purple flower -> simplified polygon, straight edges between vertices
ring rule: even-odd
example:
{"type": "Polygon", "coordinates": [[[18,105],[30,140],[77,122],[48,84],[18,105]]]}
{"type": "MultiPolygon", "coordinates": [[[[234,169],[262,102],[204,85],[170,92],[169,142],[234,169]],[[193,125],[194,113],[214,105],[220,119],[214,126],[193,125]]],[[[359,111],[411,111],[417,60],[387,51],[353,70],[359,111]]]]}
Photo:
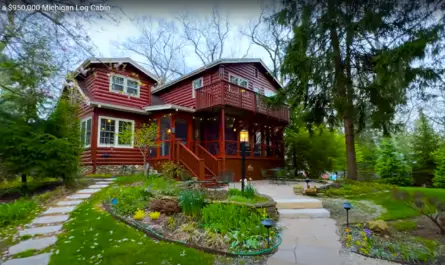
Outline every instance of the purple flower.
{"type": "Polygon", "coordinates": [[[370,237],[372,233],[372,231],[368,229],[364,229],[364,231],[368,237],[370,237]]]}

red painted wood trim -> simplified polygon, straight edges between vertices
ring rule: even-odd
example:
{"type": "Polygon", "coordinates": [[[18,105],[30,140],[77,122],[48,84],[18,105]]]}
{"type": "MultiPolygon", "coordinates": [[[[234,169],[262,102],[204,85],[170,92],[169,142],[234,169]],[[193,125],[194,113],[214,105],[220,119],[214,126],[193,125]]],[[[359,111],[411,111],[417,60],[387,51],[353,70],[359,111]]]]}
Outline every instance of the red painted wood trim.
{"type": "Polygon", "coordinates": [[[98,121],[98,117],[97,108],[94,108],[93,111],[92,125],[93,129],[92,127],[91,152],[91,156],[93,168],[93,173],[96,173],[96,162],[97,158],[96,156],[97,152],[98,138],[98,128],[99,126],[98,121]]]}
{"type": "Polygon", "coordinates": [[[225,132],[225,111],[223,107],[221,110],[221,122],[220,141],[220,152],[222,155],[222,165],[224,171],[225,169],[225,148],[225,139],[226,141],[225,132]]]}

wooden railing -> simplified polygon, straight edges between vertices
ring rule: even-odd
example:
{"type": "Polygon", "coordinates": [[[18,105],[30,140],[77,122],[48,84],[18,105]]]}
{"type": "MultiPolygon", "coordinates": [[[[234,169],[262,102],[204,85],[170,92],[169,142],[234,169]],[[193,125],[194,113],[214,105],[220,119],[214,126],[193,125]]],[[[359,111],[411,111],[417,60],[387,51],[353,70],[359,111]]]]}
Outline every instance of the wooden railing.
{"type": "Polygon", "coordinates": [[[178,141],[176,141],[176,150],[175,160],[181,163],[196,177],[200,180],[203,180],[205,176],[205,164],[204,159],[202,159],[197,156],[188,148],[182,143],[178,141]]]}
{"type": "Polygon", "coordinates": [[[220,105],[228,105],[260,113],[283,120],[289,121],[289,110],[287,107],[271,108],[267,107],[264,101],[264,96],[247,89],[225,81],[211,84],[202,88],[196,90],[197,95],[196,98],[196,110],[203,109],[220,105]]]}
{"type": "Polygon", "coordinates": [[[195,150],[198,157],[204,160],[205,164],[214,176],[216,176],[219,172],[220,171],[219,164],[219,160],[214,156],[206,149],[201,145],[199,144],[198,143],[195,149],[195,150]]]}

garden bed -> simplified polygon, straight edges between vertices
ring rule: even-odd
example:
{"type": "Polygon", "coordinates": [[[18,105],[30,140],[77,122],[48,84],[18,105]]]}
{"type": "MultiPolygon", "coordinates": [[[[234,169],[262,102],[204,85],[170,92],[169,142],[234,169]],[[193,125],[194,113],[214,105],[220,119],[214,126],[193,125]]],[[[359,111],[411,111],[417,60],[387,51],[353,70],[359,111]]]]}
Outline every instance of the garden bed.
{"type": "Polygon", "coordinates": [[[147,179],[142,179],[122,187],[112,187],[108,192],[107,200],[103,201],[104,208],[114,217],[142,231],[151,237],[180,244],[215,254],[230,256],[244,256],[267,255],[273,253],[278,247],[281,242],[279,231],[273,226],[269,232],[260,222],[269,217],[276,217],[276,203],[272,198],[258,194],[251,186],[239,196],[239,191],[213,191],[187,186],[175,181],[156,176],[152,176],[147,179]],[[268,245],[268,233],[270,242],[268,245]]]}

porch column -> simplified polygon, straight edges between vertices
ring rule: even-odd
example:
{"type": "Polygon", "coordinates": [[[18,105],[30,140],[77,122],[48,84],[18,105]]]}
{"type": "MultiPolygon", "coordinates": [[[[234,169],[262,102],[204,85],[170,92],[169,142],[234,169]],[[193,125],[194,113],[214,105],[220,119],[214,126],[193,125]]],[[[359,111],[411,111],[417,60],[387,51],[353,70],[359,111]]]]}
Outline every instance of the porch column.
{"type": "MultiPolygon", "coordinates": [[[[169,159],[171,160],[175,160],[176,144],[175,138],[176,132],[175,124],[176,116],[170,113],[170,114],[167,115],[170,115],[170,132],[171,130],[170,137],[170,146],[169,159]],[[175,133],[173,133],[173,128],[174,130],[175,133]]],[[[179,158],[177,157],[176,157],[177,160],[179,158]]]]}
{"type": "Polygon", "coordinates": [[[220,124],[219,143],[220,151],[220,155],[222,158],[222,168],[224,171],[225,167],[225,111],[223,107],[221,110],[221,115],[220,120],[221,120],[220,124]]]}

